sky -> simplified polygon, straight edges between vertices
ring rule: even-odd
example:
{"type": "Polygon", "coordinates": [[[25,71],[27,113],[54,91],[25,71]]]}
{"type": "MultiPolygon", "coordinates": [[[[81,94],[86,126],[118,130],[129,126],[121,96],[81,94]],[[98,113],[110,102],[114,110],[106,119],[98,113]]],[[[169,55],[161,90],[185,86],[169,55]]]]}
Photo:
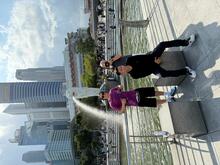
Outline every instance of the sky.
{"type": "MultiPolygon", "coordinates": [[[[0,82],[12,82],[17,81],[15,78],[15,73],[16,69],[22,69],[26,68],[58,66],[63,65],[63,51],[65,47],[64,40],[67,32],[76,31],[77,28],[82,27],[88,27],[88,16],[83,13],[84,6],[83,5],[83,0],[0,0],[0,74],[1,72],[0,82]]],[[[21,158],[23,153],[32,150],[39,150],[44,148],[44,146],[30,146],[26,147],[15,144],[9,144],[8,139],[13,138],[15,129],[19,128],[27,120],[25,116],[15,116],[6,114],[2,112],[7,105],[5,104],[0,104],[0,165],[29,165],[22,161],[21,158]]],[[[34,163],[34,165],[43,165],[46,163],[34,163]]]]}

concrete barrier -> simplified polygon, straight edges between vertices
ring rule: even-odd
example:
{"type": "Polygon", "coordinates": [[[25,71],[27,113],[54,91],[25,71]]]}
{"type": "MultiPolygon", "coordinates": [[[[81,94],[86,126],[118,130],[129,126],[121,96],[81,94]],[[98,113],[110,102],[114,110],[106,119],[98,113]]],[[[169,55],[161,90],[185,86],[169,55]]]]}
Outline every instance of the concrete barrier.
{"type": "Polygon", "coordinates": [[[194,137],[202,135],[207,134],[207,129],[203,115],[200,109],[200,106],[198,101],[185,101],[181,102],[178,102],[168,103],[170,114],[173,126],[174,132],[176,134],[186,134],[194,137]]]}

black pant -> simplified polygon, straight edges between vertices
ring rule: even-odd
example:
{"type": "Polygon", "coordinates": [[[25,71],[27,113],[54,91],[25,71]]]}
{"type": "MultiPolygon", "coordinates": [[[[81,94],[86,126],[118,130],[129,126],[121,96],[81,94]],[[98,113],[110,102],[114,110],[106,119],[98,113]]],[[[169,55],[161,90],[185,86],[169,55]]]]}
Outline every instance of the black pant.
{"type": "Polygon", "coordinates": [[[189,71],[185,68],[176,70],[166,70],[161,67],[158,65],[155,69],[154,74],[160,74],[162,78],[163,77],[177,77],[181,75],[186,75],[188,72],[189,71]]]}
{"type": "Polygon", "coordinates": [[[156,57],[160,57],[166,48],[175,47],[184,46],[188,46],[189,43],[188,40],[184,40],[178,39],[177,40],[165,41],[159,43],[154,49],[151,53],[150,56],[156,57]]]}
{"type": "MultiPolygon", "coordinates": [[[[183,40],[177,39],[179,40],[176,40],[160,42],[156,48],[152,51],[151,55],[152,57],[156,57],[157,58],[161,56],[166,48],[182,46],[187,46],[189,44],[188,40],[183,40]]],[[[159,66],[161,65],[157,65],[155,70],[154,74],[158,74],[158,73],[163,77],[177,77],[181,75],[186,75],[188,73],[187,69],[183,68],[184,69],[174,70],[169,70],[169,71],[164,69],[159,66]]]]}
{"type": "Polygon", "coordinates": [[[150,97],[154,97],[155,95],[155,89],[152,87],[147,87],[143,88],[138,88],[134,90],[138,93],[139,97],[138,104],[138,106],[143,107],[157,107],[156,98],[148,98],[150,97]]]}
{"type": "Polygon", "coordinates": [[[132,70],[129,73],[134,79],[141,78],[149,75],[153,73],[154,74],[158,74],[158,73],[163,77],[176,77],[181,75],[185,75],[188,73],[186,68],[185,70],[185,68],[177,70],[166,70],[161,67],[160,66],[160,65],[155,63],[154,60],[156,58],[160,57],[163,53],[166,48],[181,46],[185,46],[189,45],[188,40],[178,40],[180,39],[176,40],[160,42],[157,46],[153,51],[146,54],[147,55],[142,55],[132,56],[128,58],[126,65],[128,65],[132,66],[132,70]]]}

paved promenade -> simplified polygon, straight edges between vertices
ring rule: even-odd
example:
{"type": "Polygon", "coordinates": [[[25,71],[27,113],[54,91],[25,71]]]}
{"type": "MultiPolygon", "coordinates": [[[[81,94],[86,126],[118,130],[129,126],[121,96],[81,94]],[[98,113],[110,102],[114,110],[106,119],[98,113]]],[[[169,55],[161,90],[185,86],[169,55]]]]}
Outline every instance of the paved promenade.
{"type": "MultiPolygon", "coordinates": [[[[195,164],[199,165],[204,164],[220,164],[220,57],[220,29],[219,25],[220,21],[220,0],[150,0],[148,1],[144,0],[140,0],[142,5],[141,9],[145,19],[148,16],[157,1],[155,11],[148,27],[147,32],[150,45],[149,44],[150,50],[156,46],[161,41],[166,40],[170,40],[178,38],[187,38],[191,33],[196,33],[198,37],[196,42],[192,47],[182,48],[183,49],[186,61],[189,66],[196,70],[197,74],[197,77],[193,82],[187,77],[180,86],[178,90],[179,93],[183,93],[183,95],[179,95],[182,100],[187,100],[196,99],[201,100],[201,106],[205,119],[209,134],[199,138],[188,138],[178,139],[181,143],[181,145],[171,145],[172,153],[174,164],[187,164],[191,165],[195,164]]],[[[161,117],[162,128],[170,126],[161,117]]]]}

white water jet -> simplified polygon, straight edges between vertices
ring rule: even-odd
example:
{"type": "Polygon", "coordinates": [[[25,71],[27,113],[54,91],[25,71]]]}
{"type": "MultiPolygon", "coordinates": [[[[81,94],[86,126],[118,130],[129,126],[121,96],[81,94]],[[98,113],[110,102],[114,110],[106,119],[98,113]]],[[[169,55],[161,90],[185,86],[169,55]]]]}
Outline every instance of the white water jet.
{"type": "Polygon", "coordinates": [[[113,114],[109,112],[105,112],[96,108],[90,106],[83,103],[74,97],[72,98],[73,100],[76,104],[76,105],[80,107],[85,111],[96,116],[100,118],[103,118],[109,120],[115,121],[119,124],[122,124],[123,119],[123,115],[113,114]]]}

